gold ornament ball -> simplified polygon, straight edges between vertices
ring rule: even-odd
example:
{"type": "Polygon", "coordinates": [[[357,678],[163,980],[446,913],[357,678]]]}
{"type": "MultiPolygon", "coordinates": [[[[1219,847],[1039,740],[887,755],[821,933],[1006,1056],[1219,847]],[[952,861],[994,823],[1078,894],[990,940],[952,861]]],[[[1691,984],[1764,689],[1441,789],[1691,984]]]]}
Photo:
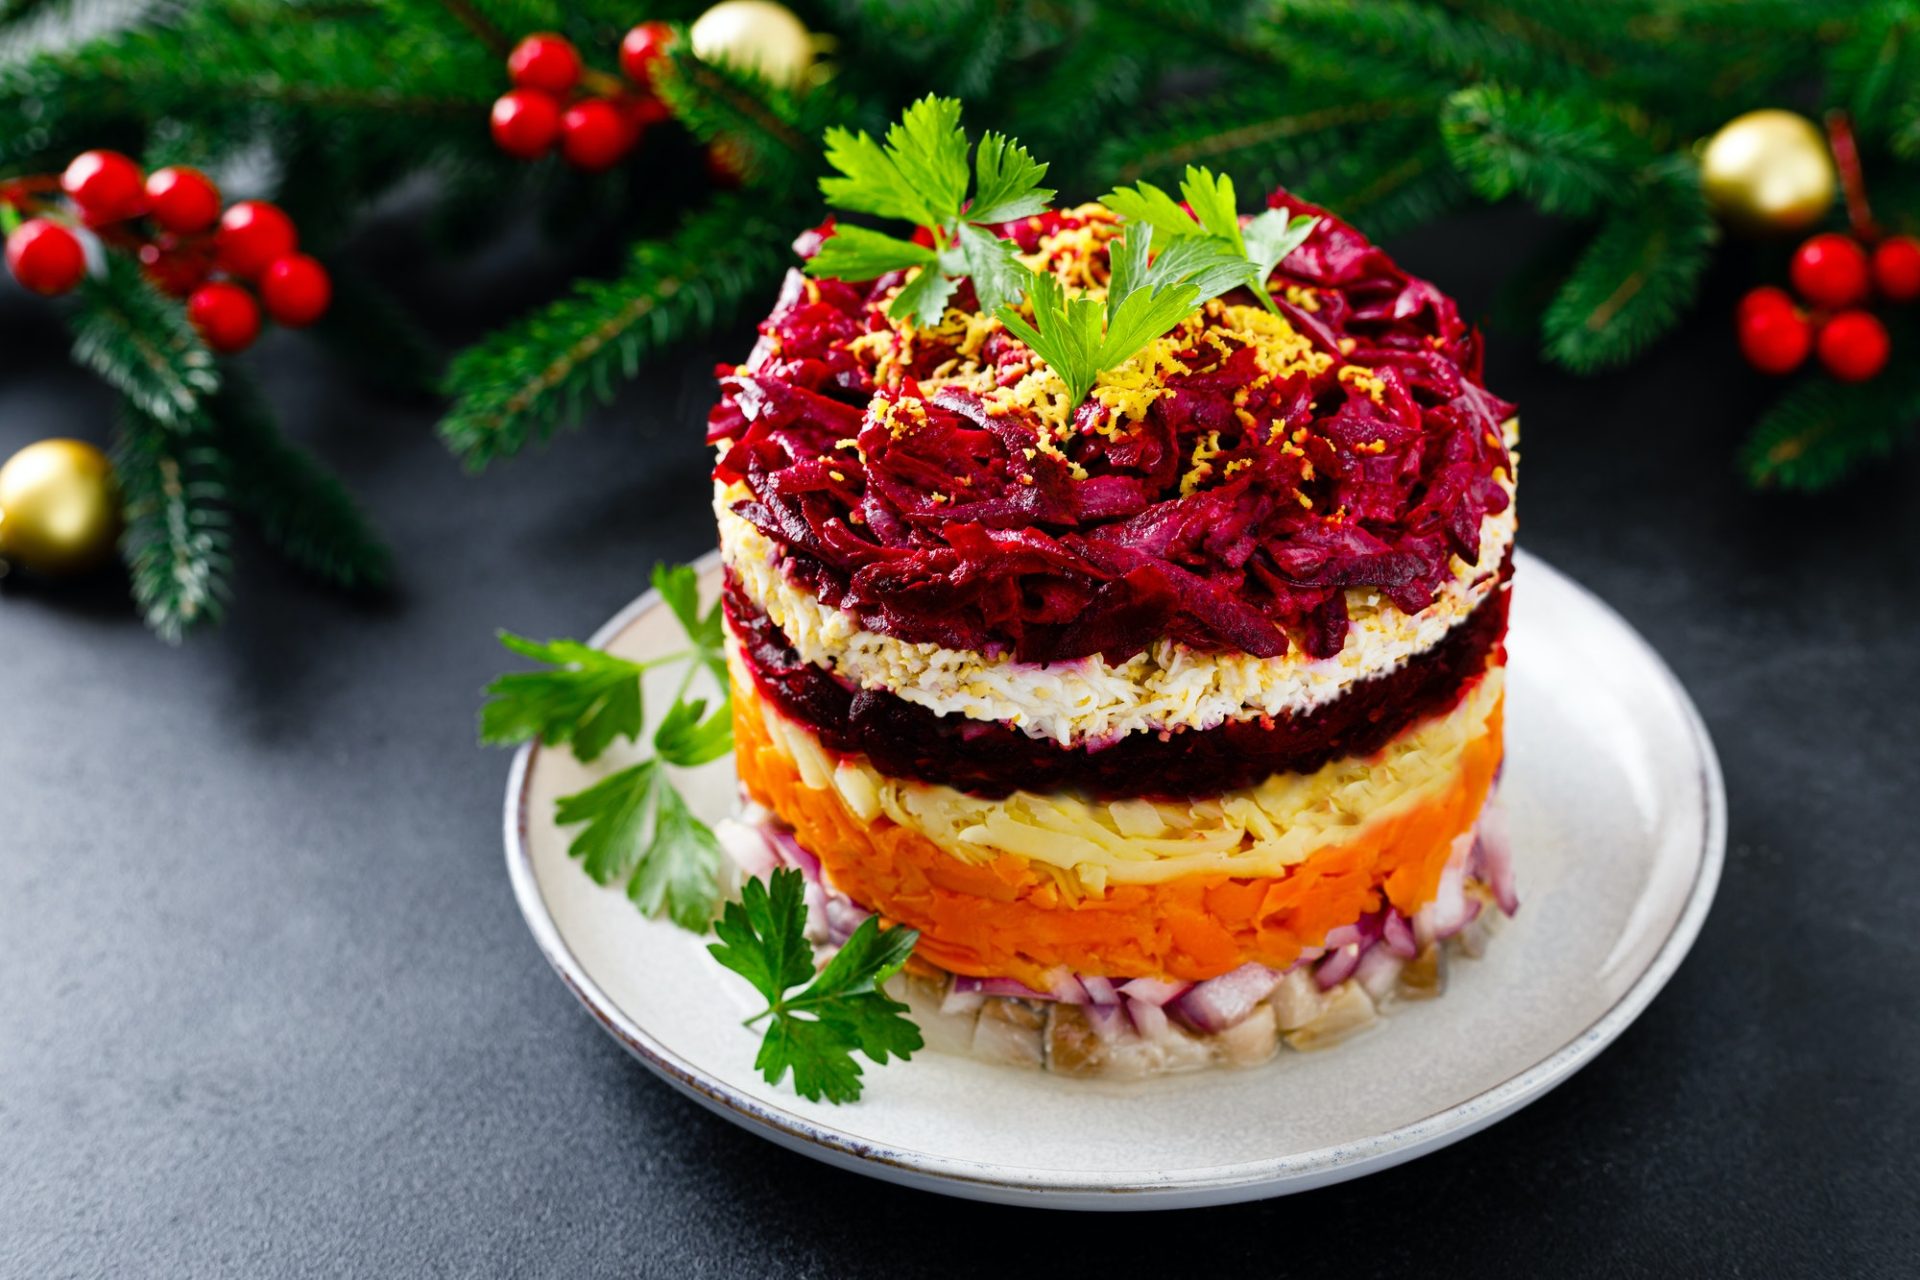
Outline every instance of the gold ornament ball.
{"type": "Polygon", "coordinates": [[[110,461],[97,447],[72,439],[47,439],[23,448],[0,467],[0,560],[46,575],[78,574],[100,566],[111,554],[122,526],[118,489],[110,461]]]}
{"type": "Polygon", "coordinates": [[[1748,112],[1728,122],[1708,141],[1701,156],[1702,182],[1708,200],[1723,219],[1746,230],[1782,234],[1806,229],[1823,219],[1835,200],[1838,175],[1826,140],[1815,123],[1796,113],[1776,108],[1748,112]]]}
{"type": "Polygon", "coordinates": [[[724,0],[701,15],[688,30],[692,52],[702,60],[755,70],[777,86],[795,88],[804,80],[815,54],[813,37],[801,20],[783,5],[767,0],[724,0]]]}

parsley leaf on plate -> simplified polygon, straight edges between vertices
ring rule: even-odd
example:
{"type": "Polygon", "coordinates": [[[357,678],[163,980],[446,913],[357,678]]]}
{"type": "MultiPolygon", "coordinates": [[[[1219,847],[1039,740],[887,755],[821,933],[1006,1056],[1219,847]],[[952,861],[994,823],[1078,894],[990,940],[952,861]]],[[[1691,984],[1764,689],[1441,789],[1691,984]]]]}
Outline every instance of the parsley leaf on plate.
{"type": "Polygon", "coordinates": [[[652,583],[687,637],[688,649],[641,662],[629,661],[566,639],[541,644],[502,632],[501,641],[511,651],[552,665],[551,670],[507,674],[490,683],[481,715],[481,741],[496,744],[538,740],[549,745],[568,744],[581,762],[595,761],[618,737],[638,741],[645,727],[641,677],[651,668],[679,663],[686,667],[680,686],[653,735],[654,756],[617,770],[583,790],[556,800],[555,819],[561,825],[584,824],[568,850],[601,885],[624,881],[628,896],[648,915],[666,914],[683,927],[704,933],[719,897],[721,851],[713,832],[695,817],[671,782],[667,766],[693,768],[720,758],[732,748],[731,719],[721,611],[717,603],[701,614],[697,576],[691,567],[658,565],[652,583]],[[697,671],[708,672],[719,687],[718,706],[687,694],[697,671]]]}
{"type": "MultiPolygon", "coordinates": [[[[1104,195],[1103,202],[1129,222],[1148,225],[1165,237],[1210,240],[1229,250],[1241,273],[1227,288],[1245,285],[1272,311],[1279,310],[1265,286],[1280,262],[1307,239],[1319,220],[1311,216],[1292,217],[1284,210],[1267,210],[1254,217],[1243,229],[1239,221],[1234,185],[1230,177],[1202,167],[1188,166],[1179,189],[1191,214],[1162,189],[1146,181],[1104,195]]],[[[1209,293],[1203,286],[1202,297],[1217,296],[1224,288],[1209,293]]]]}
{"type": "Polygon", "coordinates": [[[768,1002],[767,1008],[747,1021],[749,1025],[771,1018],[754,1064],[770,1084],[778,1084],[791,1070],[796,1091],[813,1101],[849,1102],[859,1098],[862,1072],[855,1052],[883,1065],[892,1056],[905,1060],[924,1043],[918,1027],[904,1015],[907,1007],[878,990],[908,959],[919,936],[905,927],[882,931],[876,918],[867,918],[816,976],[806,933],[805,880],[797,870],[775,869],[768,883],[749,878],[739,901],[729,903],[714,930],[720,941],[708,947],[717,961],[745,977],[768,1002]]]}
{"type": "Polygon", "coordinates": [[[608,885],[625,879],[628,896],[648,916],[665,912],[677,925],[704,933],[719,893],[720,846],[710,830],[692,815],[656,760],[645,760],[609,775],[585,790],[558,799],[554,817],[560,825],[586,824],[568,848],[597,883],[608,885]]]}
{"type": "Polygon", "coordinates": [[[644,722],[640,678],[644,667],[570,640],[553,640],[544,644],[501,630],[500,643],[516,654],[553,665],[553,670],[503,674],[488,685],[480,719],[480,740],[487,744],[515,744],[536,738],[547,746],[569,743],[581,761],[593,761],[618,737],[637,738],[644,722]]]}
{"type": "Polygon", "coordinates": [[[839,173],[821,179],[821,192],[835,208],[911,221],[930,232],[931,247],[861,227],[840,224],[805,266],[809,275],[865,281],[895,270],[918,270],[889,306],[889,316],[931,325],[940,319],[957,284],[949,276],[971,275],[983,309],[989,313],[1020,295],[1014,247],[981,227],[1029,215],[1044,209],[1055,193],[1040,186],[1047,169],[1014,140],[989,131],[974,152],[974,197],[968,205],[968,138],[960,123],[960,101],[928,95],[910,105],[881,141],[836,126],[826,134],[826,160],[839,173]]]}

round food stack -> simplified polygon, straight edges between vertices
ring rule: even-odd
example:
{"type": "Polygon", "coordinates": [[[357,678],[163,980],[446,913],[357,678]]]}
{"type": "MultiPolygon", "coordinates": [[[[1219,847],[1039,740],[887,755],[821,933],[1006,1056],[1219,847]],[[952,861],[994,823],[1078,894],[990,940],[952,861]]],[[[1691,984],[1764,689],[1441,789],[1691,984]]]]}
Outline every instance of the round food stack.
{"type": "MultiPolygon", "coordinates": [[[[931,1043],[1074,1074],[1132,1075],[1253,1059],[1339,1040],[1393,1000],[1439,993],[1448,949],[1476,949],[1489,920],[1514,906],[1505,845],[1482,812],[1499,769],[1507,589],[1514,524],[1513,409],[1482,386],[1479,342],[1448,299],[1340,221],[1277,191],[1268,205],[1321,217],[1268,283],[1278,314],[1244,290],[1210,301],[1071,404],[1062,380],[990,315],[963,281],[937,326],[887,318],[903,274],[856,282],[791,276],[748,361],[723,373],[724,396],[711,417],[740,782],[752,803],[726,843],[749,874],[786,864],[806,872],[815,941],[830,947],[870,912],[922,935],[902,988],[931,1043]]],[[[1098,297],[1118,220],[1090,204],[1003,226],[1030,266],[1098,297]]]]}

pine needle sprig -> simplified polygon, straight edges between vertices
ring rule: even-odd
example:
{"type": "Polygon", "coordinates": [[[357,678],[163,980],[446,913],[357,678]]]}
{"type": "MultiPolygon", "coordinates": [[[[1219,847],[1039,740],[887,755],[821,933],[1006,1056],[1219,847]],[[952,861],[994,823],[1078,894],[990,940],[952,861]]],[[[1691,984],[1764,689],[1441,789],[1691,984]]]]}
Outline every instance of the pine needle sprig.
{"type": "Polygon", "coordinates": [[[1544,351],[1549,358],[1577,373],[1589,373],[1624,364],[1673,327],[1694,300],[1717,236],[1717,226],[1702,194],[1696,168],[1682,160],[1663,165],[1652,178],[1617,203],[1542,316],[1544,351]]]}
{"type": "Polygon", "coordinates": [[[1649,148],[1602,103],[1563,92],[1527,93],[1489,84],[1463,89],[1450,96],[1441,116],[1441,131],[1451,159],[1473,189],[1486,200],[1498,201],[1518,195],[1546,212],[1579,216],[1593,213],[1619,194],[1636,172],[1653,158],[1649,148]]]}
{"type": "Polygon", "coordinates": [[[444,383],[456,403],[439,428],[444,442],[474,471],[548,437],[559,425],[575,423],[590,398],[609,399],[619,376],[632,377],[644,357],[663,346],[711,330],[776,278],[787,257],[788,229],[773,225],[757,200],[743,195],[722,197],[687,218],[671,237],[637,243],[625,270],[612,280],[582,281],[570,296],[544,307],[457,356],[444,383]]]}
{"type": "Polygon", "coordinates": [[[224,459],[231,504],[245,516],[272,548],[296,567],[329,584],[351,591],[384,586],[391,574],[391,552],[340,480],[314,457],[285,438],[254,389],[231,375],[212,407],[216,443],[224,459]]]}
{"type": "Polygon", "coordinates": [[[1400,0],[1276,0],[1258,31],[1263,44],[1284,54],[1286,62],[1295,66],[1326,56],[1336,65],[1352,66],[1352,55],[1380,57],[1396,63],[1410,61],[1441,79],[1453,81],[1487,79],[1522,84],[1546,84],[1565,77],[1566,67],[1555,50],[1439,6],[1400,0]]]}
{"type": "Polygon", "coordinates": [[[780,189],[797,188],[820,163],[819,136],[826,125],[842,118],[849,112],[830,89],[820,88],[801,96],[777,86],[752,70],[702,61],[687,52],[684,38],[655,73],[656,91],[683,125],[704,142],[722,146],[745,183],[780,189]]]}
{"type": "Polygon", "coordinates": [[[1846,385],[1824,378],[1807,378],[1785,393],[1760,420],[1739,454],[1740,470],[1754,487],[1811,492],[1828,488],[1870,461],[1891,454],[1920,425],[1920,379],[1910,368],[1903,370],[1893,366],[1873,382],[1846,385]]]}
{"type": "Polygon", "coordinates": [[[108,253],[106,273],[86,279],[70,322],[74,336],[73,357],[127,397],[142,413],[166,426],[183,427],[200,415],[203,399],[219,389],[220,381],[211,353],[188,324],[181,306],[157,293],[126,254],[108,253]]]}
{"type": "Polygon", "coordinates": [[[134,598],[149,628],[168,643],[178,643],[189,629],[219,621],[229,596],[231,568],[227,481],[222,456],[205,442],[206,424],[198,421],[191,436],[146,414],[130,402],[124,404],[113,455],[122,494],[126,525],[120,552],[128,567],[134,598]]]}

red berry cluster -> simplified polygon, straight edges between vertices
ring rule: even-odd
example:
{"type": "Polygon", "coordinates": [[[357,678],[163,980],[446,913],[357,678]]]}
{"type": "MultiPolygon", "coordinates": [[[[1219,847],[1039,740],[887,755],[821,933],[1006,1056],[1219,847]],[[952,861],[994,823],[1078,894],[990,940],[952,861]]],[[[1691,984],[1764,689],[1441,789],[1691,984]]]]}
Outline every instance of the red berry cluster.
{"type": "Polygon", "coordinates": [[[1735,325],[1741,350],[1748,362],[1762,372],[1784,376],[1801,366],[1811,352],[1835,379],[1848,382],[1867,381],[1881,372],[1890,356],[1890,336],[1881,320],[1863,307],[1874,297],[1899,304],[1920,298],[1920,240],[1905,236],[1887,236],[1869,250],[1853,236],[1831,231],[1814,236],[1799,247],[1790,263],[1790,282],[1807,307],[1802,308],[1786,290],[1767,286],[1750,291],[1740,302],[1735,325]]]}
{"type": "MultiPolygon", "coordinates": [[[[298,252],[294,221],[274,204],[244,200],[224,209],[218,188],[202,173],[186,166],[169,166],[145,175],[133,160],[114,151],[94,150],[77,155],[57,181],[75,216],[109,248],[132,253],[156,288],[186,300],[187,317],[214,351],[232,354],[252,344],[261,329],[261,303],[273,321],[292,328],[311,324],[325,312],[331,300],[331,279],[316,259],[298,252]],[[261,302],[242,283],[253,283],[261,302]]],[[[28,289],[49,297],[73,290],[86,271],[81,239],[48,200],[57,184],[50,178],[17,180],[0,189],[0,202],[15,212],[39,210],[16,226],[6,238],[8,270],[28,289]]]]}
{"type": "Polygon", "coordinates": [[[510,53],[506,66],[514,88],[495,101],[491,113],[491,133],[499,149],[520,159],[535,159],[549,152],[557,144],[567,163],[588,172],[608,169],[637,146],[648,127],[667,118],[668,108],[652,93],[651,72],[673,38],[672,27],[653,21],[632,28],[620,43],[619,62],[626,81],[586,68],[575,46],[562,35],[542,32],[525,37],[510,53]]]}

